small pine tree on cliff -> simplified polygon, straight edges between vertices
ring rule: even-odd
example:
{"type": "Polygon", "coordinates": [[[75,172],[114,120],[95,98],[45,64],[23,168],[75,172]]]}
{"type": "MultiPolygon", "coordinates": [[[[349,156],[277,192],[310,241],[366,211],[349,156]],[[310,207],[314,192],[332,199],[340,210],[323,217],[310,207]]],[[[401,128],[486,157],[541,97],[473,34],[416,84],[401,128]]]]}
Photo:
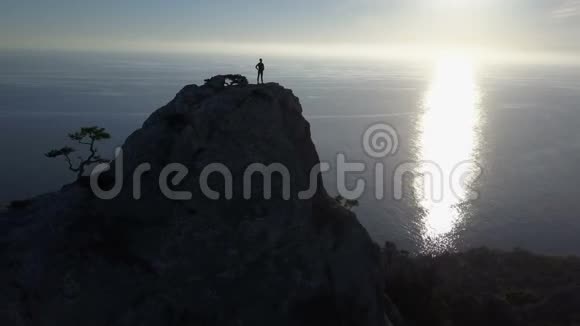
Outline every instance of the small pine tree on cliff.
{"type": "Polygon", "coordinates": [[[94,146],[96,142],[102,140],[110,139],[110,134],[106,132],[104,128],[100,128],[96,126],[91,127],[82,127],[79,131],[69,134],[68,137],[79,144],[86,146],[88,146],[89,155],[85,158],[77,155],[78,163],[75,165],[71,156],[77,150],[68,146],[63,147],[60,149],[54,149],[46,153],[45,156],[49,158],[63,157],[68,164],[70,170],[77,173],[77,180],[83,176],[87,167],[93,164],[109,162],[108,160],[102,159],[98,153],[98,149],[94,146]]]}

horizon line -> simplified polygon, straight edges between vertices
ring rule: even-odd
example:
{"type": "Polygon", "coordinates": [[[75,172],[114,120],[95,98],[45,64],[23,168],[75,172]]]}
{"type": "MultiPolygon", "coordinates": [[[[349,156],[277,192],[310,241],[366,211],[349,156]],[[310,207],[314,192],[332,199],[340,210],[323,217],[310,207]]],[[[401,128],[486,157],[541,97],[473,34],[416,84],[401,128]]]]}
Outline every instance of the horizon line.
{"type": "Polygon", "coordinates": [[[78,44],[67,46],[61,45],[47,46],[40,45],[18,46],[8,46],[0,47],[0,52],[28,51],[51,52],[111,53],[144,54],[187,54],[237,56],[259,56],[316,58],[380,60],[431,61],[447,54],[466,56],[479,62],[503,63],[572,64],[580,64],[580,57],[576,51],[552,51],[497,49],[479,46],[463,45],[404,44],[396,45],[369,43],[331,43],[322,45],[318,43],[314,44],[306,43],[264,43],[246,42],[240,43],[217,41],[210,42],[169,42],[113,43],[101,46],[78,44]]]}

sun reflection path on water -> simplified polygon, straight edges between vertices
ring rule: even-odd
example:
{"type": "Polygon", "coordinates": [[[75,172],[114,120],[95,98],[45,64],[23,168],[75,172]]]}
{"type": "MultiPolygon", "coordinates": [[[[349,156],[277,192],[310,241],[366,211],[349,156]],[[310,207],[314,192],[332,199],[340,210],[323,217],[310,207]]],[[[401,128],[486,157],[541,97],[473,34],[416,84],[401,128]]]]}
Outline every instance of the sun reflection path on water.
{"type": "Polygon", "coordinates": [[[422,225],[423,251],[438,252],[453,249],[453,232],[465,216],[462,212],[460,205],[468,200],[468,191],[465,187],[461,188],[453,187],[450,176],[454,173],[461,172],[463,185],[469,185],[478,177],[468,170],[464,171],[457,171],[458,166],[461,162],[474,161],[479,151],[480,141],[479,129],[481,122],[480,106],[481,94],[477,82],[475,67],[472,61],[467,58],[459,56],[445,56],[437,62],[429,88],[424,96],[421,113],[417,125],[417,138],[415,144],[419,165],[417,174],[440,173],[442,177],[439,197],[433,188],[426,187],[425,178],[415,178],[413,186],[418,205],[423,213],[422,225]]]}

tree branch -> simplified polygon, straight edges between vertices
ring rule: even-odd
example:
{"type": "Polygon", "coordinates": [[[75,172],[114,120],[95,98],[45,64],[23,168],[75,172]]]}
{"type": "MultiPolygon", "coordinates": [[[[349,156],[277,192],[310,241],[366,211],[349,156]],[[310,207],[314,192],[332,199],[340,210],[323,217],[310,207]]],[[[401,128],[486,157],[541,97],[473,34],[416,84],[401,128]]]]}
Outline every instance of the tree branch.
{"type": "Polygon", "coordinates": [[[84,144],[89,146],[89,149],[90,153],[89,157],[80,163],[79,170],[79,178],[80,176],[81,178],[84,173],[86,167],[91,164],[98,163],[94,159],[97,155],[97,151],[95,147],[94,146],[96,140],[96,136],[89,136],[91,141],[89,142],[83,142],[82,139],[78,141],[80,142],[78,143],[84,144]]]}
{"type": "Polygon", "coordinates": [[[95,145],[97,141],[105,139],[110,139],[110,134],[107,133],[104,128],[95,127],[86,127],[79,129],[81,130],[68,135],[70,139],[81,145],[88,146],[89,156],[85,159],[80,155],[77,157],[78,161],[76,168],[70,155],[72,153],[76,151],[72,148],[66,146],[59,150],[52,150],[44,154],[46,157],[53,158],[60,156],[64,156],[70,170],[77,173],[77,178],[81,178],[84,174],[86,168],[90,165],[98,163],[110,162],[109,160],[105,160],[101,158],[95,145]]]}
{"type": "Polygon", "coordinates": [[[65,161],[68,163],[69,167],[70,170],[74,172],[78,172],[79,168],[74,168],[73,165],[72,160],[70,158],[69,154],[63,154],[64,158],[65,156],[65,161]]]}

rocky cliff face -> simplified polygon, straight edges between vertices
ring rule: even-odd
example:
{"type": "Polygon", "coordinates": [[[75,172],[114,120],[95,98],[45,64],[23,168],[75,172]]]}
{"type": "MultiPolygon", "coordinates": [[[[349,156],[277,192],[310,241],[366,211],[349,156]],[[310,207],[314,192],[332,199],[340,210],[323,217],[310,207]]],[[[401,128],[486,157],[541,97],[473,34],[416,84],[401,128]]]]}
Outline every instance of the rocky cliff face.
{"type": "Polygon", "coordinates": [[[217,76],[202,86],[187,85],[170,103],[153,113],[123,144],[122,173],[110,171],[100,178],[101,185],[124,181],[120,193],[111,200],[98,199],[86,185],[76,184],[64,187],[62,191],[35,198],[28,207],[5,211],[0,214],[0,321],[5,325],[383,325],[390,323],[384,313],[379,251],[354,215],[329,198],[321,184],[313,196],[300,200],[298,193],[311,187],[311,179],[320,181],[320,175],[310,173],[319,161],[299,100],[290,91],[276,84],[249,85],[243,80],[217,76]],[[250,199],[244,197],[244,174],[252,163],[280,164],[289,170],[288,183],[279,172],[272,174],[272,198],[264,199],[262,178],[255,176],[248,190],[250,199]],[[175,173],[169,175],[170,191],[189,191],[192,197],[172,201],[161,190],[159,182],[163,169],[170,163],[181,163],[188,172],[176,185],[171,182],[175,173]],[[230,195],[224,175],[212,172],[206,183],[220,198],[208,198],[201,188],[204,168],[217,162],[231,171],[232,190],[230,195]],[[140,200],[135,200],[134,173],[145,162],[151,167],[141,175],[140,200]],[[289,199],[283,188],[289,183],[289,199]]]}

